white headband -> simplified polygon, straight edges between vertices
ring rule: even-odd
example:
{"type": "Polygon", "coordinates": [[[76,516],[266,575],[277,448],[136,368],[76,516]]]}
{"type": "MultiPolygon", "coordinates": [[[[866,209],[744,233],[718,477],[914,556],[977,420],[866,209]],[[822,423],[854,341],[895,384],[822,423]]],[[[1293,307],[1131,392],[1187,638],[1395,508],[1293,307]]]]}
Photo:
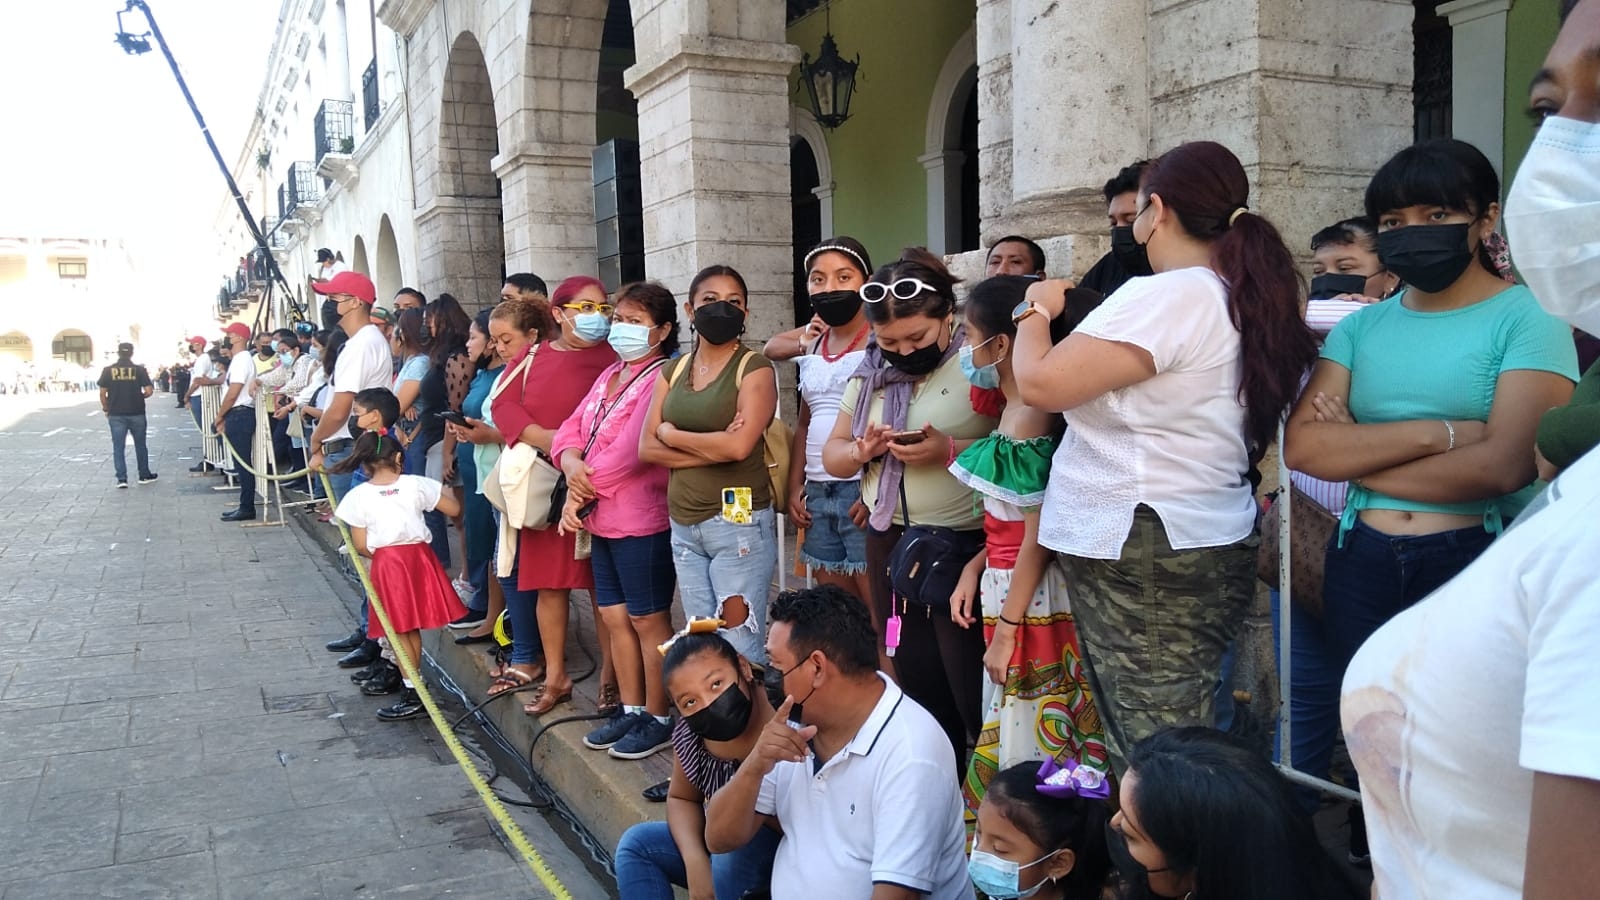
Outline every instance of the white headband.
{"type": "Polygon", "coordinates": [[[848,247],[832,243],[828,243],[816,247],[807,253],[803,263],[805,268],[808,272],[811,261],[818,255],[825,252],[837,252],[845,254],[857,262],[864,276],[870,277],[872,273],[870,268],[860,254],[848,247]]]}

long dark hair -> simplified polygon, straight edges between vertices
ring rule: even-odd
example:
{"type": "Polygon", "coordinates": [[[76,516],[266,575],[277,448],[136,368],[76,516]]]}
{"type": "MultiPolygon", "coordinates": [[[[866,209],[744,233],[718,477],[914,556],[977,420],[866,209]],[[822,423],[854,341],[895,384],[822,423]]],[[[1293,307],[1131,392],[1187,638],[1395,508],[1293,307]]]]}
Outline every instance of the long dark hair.
{"type": "MultiPolygon", "coordinates": [[[[987,336],[1004,335],[1014,339],[1018,329],[1012,315],[1017,306],[1024,301],[1028,287],[1035,283],[1033,278],[1015,275],[997,275],[986,278],[973,286],[962,306],[962,314],[987,336]]],[[[1066,290],[1066,305],[1064,313],[1049,322],[1051,343],[1055,344],[1065,339],[1071,332],[1103,298],[1097,291],[1077,287],[1066,290]]]]}
{"type": "Polygon", "coordinates": [[[712,653],[721,657],[733,666],[737,674],[741,658],[737,651],[722,635],[714,632],[687,633],[674,640],[664,656],[662,667],[662,682],[666,683],[681,665],[702,653],[712,653]]]}
{"type": "MultiPolygon", "coordinates": [[[[1290,784],[1264,758],[1234,738],[1212,729],[1195,726],[1163,730],[1141,741],[1130,752],[1128,765],[1136,780],[1133,808],[1141,829],[1162,852],[1167,866],[1179,873],[1192,873],[1195,896],[1233,900],[1356,900],[1366,895],[1338,867],[1320,844],[1311,820],[1300,810],[1290,784]]],[[[1130,896],[1149,896],[1148,884],[1124,886],[1130,896]]]]}
{"type": "Polygon", "coordinates": [[[873,325],[881,325],[893,320],[915,315],[923,315],[936,319],[948,317],[955,309],[954,286],[962,280],[950,273],[942,260],[923,247],[906,247],[896,261],[882,266],[872,275],[870,280],[888,285],[902,278],[916,278],[931,287],[932,291],[922,291],[911,298],[903,300],[891,295],[886,297],[880,302],[863,304],[867,318],[873,325]]]}
{"type": "Polygon", "coordinates": [[[348,340],[348,335],[341,329],[337,328],[321,332],[323,348],[321,360],[325,376],[331,380],[339,354],[348,340]]]}
{"type": "Polygon", "coordinates": [[[691,281],[688,299],[691,305],[700,285],[709,278],[721,276],[730,278],[738,284],[740,293],[744,298],[747,308],[750,302],[749,292],[744,278],[736,269],[727,265],[715,264],[706,267],[699,271],[691,281]]]}
{"type": "Polygon", "coordinates": [[[418,309],[407,309],[398,314],[392,333],[398,338],[402,351],[412,355],[423,352],[425,345],[422,334],[424,320],[422,311],[418,309]]]}
{"type": "Polygon", "coordinates": [[[1060,798],[1041,794],[1037,789],[1040,761],[1029,761],[1014,765],[997,773],[989,783],[983,804],[997,806],[997,812],[1046,852],[1069,848],[1075,854],[1075,863],[1069,873],[1059,881],[1064,900],[1099,900],[1111,868],[1111,860],[1106,846],[1105,827],[1110,815],[1107,801],[1080,797],[1060,798]]]}
{"type": "Polygon", "coordinates": [[[473,321],[473,326],[485,336],[486,353],[473,361],[477,370],[487,370],[497,357],[489,330],[489,323],[493,309],[483,309],[478,312],[473,321]]]}
{"type": "Polygon", "coordinates": [[[465,346],[471,321],[456,299],[448,293],[443,293],[425,307],[429,333],[427,349],[434,367],[443,367],[449,359],[465,352],[465,346]]]}
{"type": "Polygon", "coordinates": [[[1318,357],[1318,343],[1299,312],[1303,284],[1291,254],[1275,226],[1266,218],[1247,211],[1250,187],[1244,169],[1231,150],[1213,141],[1184,143],[1145,166],[1140,192],[1159,195],[1188,234],[1211,245],[1211,264],[1227,286],[1230,319],[1241,335],[1241,374],[1239,399],[1246,408],[1246,433],[1250,462],[1259,462],[1275,435],[1283,413],[1298,396],[1301,376],[1318,357]]]}
{"type": "Polygon", "coordinates": [[[331,467],[330,471],[336,474],[350,474],[361,468],[370,472],[374,466],[385,466],[400,471],[404,466],[404,449],[396,439],[379,431],[374,430],[364,432],[355,439],[350,456],[331,467]]]}
{"type": "Polygon", "coordinates": [[[853,237],[841,235],[825,239],[809,249],[804,259],[805,275],[809,276],[811,265],[815,258],[825,252],[838,252],[855,262],[863,280],[870,278],[873,270],[870,257],[864,245],[853,237]]]}

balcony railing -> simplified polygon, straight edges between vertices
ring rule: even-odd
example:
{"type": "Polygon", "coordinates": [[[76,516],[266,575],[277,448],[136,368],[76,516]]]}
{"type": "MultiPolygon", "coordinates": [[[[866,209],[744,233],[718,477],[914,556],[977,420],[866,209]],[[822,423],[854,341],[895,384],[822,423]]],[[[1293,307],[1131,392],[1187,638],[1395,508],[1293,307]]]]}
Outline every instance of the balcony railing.
{"type": "Polygon", "coordinates": [[[353,101],[327,99],[321,103],[314,119],[315,159],[318,163],[329,153],[350,154],[354,149],[353,124],[353,101]]]}
{"type": "Polygon", "coordinates": [[[296,206],[314,204],[319,198],[321,185],[317,176],[315,163],[308,161],[298,161],[291,164],[288,174],[287,188],[289,208],[291,213],[296,206]]]}
{"type": "Polygon", "coordinates": [[[381,113],[381,107],[379,101],[377,63],[375,57],[362,73],[362,95],[365,130],[369,132],[373,130],[381,113]]]}
{"type": "Polygon", "coordinates": [[[287,184],[280,184],[277,189],[277,202],[278,216],[280,220],[288,218],[292,214],[293,208],[293,204],[289,196],[289,190],[287,184]]]}

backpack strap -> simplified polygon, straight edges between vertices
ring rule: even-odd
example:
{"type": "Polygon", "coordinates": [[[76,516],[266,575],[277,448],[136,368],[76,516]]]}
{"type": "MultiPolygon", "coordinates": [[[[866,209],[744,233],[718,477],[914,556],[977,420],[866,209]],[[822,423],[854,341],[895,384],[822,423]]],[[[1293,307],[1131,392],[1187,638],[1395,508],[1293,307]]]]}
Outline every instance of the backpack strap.
{"type": "Polygon", "coordinates": [[[675,385],[685,370],[686,372],[693,355],[687,355],[680,358],[675,366],[669,376],[669,388],[675,385]]]}
{"type": "Polygon", "coordinates": [[[736,390],[742,385],[742,381],[749,363],[755,352],[746,348],[744,354],[737,365],[736,372],[736,390]]]}

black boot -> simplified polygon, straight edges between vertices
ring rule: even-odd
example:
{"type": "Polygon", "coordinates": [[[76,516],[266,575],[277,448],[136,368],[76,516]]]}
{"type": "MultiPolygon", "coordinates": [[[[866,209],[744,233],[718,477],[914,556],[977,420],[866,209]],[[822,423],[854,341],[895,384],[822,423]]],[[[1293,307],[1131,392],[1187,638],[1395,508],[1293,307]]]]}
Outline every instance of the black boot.
{"type": "Polygon", "coordinates": [[[387,662],[387,661],[380,658],[362,668],[357,670],[351,674],[350,679],[353,684],[359,685],[375,676],[387,662]]]}
{"type": "Polygon", "coordinates": [[[360,645],[337,661],[337,665],[342,668],[358,668],[369,664],[380,656],[380,648],[375,640],[364,640],[360,645]]]}
{"type": "Polygon", "coordinates": [[[360,689],[362,694],[369,696],[380,696],[399,692],[403,685],[401,672],[397,667],[385,660],[383,667],[375,672],[373,676],[363,683],[360,689]]]}
{"type": "Polygon", "coordinates": [[[366,641],[366,635],[361,629],[352,632],[349,636],[325,643],[325,649],[331,652],[346,653],[359,647],[366,641]]]}
{"type": "Polygon", "coordinates": [[[405,688],[397,703],[390,706],[379,709],[376,714],[377,718],[383,721],[399,721],[416,717],[424,713],[425,709],[416,691],[411,688],[405,688]]]}

